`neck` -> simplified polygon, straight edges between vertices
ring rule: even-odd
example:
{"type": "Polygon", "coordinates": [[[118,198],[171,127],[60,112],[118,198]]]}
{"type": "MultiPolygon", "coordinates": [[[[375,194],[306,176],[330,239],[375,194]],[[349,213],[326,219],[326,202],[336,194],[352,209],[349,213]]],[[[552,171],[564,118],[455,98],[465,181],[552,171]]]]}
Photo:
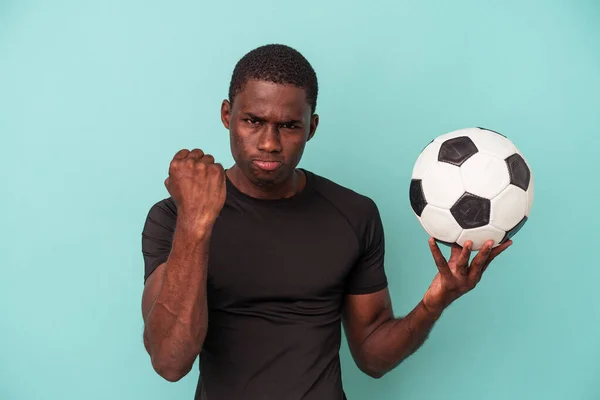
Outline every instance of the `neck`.
{"type": "Polygon", "coordinates": [[[251,197],[272,200],[281,199],[291,197],[298,193],[304,188],[306,181],[305,175],[299,170],[295,169],[292,175],[288,178],[280,182],[262,185],[251,181],[241,170],[236,164],[226,172],[227,176],[239,191],[251,197]]]}

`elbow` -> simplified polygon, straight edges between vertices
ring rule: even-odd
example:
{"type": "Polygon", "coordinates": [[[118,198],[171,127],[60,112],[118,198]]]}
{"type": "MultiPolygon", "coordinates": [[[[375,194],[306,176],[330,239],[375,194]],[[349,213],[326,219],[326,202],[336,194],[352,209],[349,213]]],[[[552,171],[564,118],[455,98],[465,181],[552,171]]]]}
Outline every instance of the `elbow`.
{"type": "Polygon", "coordinates": [[[374,379],[379,379],[383,377],[390,371],[394,368],[394,365],[390,364],[386,361],[378,358],[373,357],[360,360],[357,365],[361,372],[374,379]]]}
{"type": "Polygon", "coordinates": [[[188,371],[181,370],[175,369],[164,369],[159,372],[158,370],[157,372],[158,374],[167,381],[173,383],[177,382],[187,375],[188,371]]]}
{"type": "Polygon", "coordinates": [[[386,374],[386,372],[376,371],[371,371],[367,373],[368,376],[374,379],[379,379],[385,376],[386,374]]]}
{"type": "Polygon", "coordinates": [[[186,376],[192,369],[199,352],[193,352],[187,353],[184,357],[178,358],[166,357],[156,354],[151,355],[151,363],[155,372],[164,379],[170,382],[177,382],[186,376]]]}
{"type": "Polygon", "coordinates": [[[375,379],[379,379],[386,375],[387,371],[373,368],[365,367],[361,367],[360,370],[365,374],[371,378],[375,379]]]}
{"type": "Polygon", "coordinates": [[[172,343],[168,343],[162,347],[152,346],[145,335],[145,343],[148,354],[149,354],[152,367],[156,373],[164,379],[170,382],[176,382],[182,379],[190,372],[193,367],[194,363],[200,352],[202,345],[197,346],[187,345],[183,348],[177,347],[172,343]]]}
{"type": "Polygon", "coordinates": [[[181,364],[177,365],[153,360],[152,365],[156,373],[164,379],[170,382],[176,382],[180,380],[188,374],[191,370],[193,363],[187,365],[181,364]]]}
{"type": "Polygon", "coordinates": [[[187,372],[179,369],[169,368],[155,368],[155,371],[164,379],[169,382],[175,383],[182,379],[186,374],[187,376],[187,372]]]}

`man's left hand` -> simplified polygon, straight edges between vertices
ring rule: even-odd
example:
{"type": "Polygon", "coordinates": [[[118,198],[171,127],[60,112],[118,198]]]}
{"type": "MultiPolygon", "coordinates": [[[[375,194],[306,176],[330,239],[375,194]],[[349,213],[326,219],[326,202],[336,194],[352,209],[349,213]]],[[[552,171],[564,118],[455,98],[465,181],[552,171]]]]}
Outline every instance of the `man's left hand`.
{"type": "Polygon", "coordinates": [[[435,240],[430,237],[429,242],[430,249],[438,269],[438,273],[423,298],[423,304],[428,311],[438,315],[454,301],[474,288],[479,282],[483,273],[490,264],[492,260],[512,244],[511,240],[494,248],[494,242],[490,240],[485,243],[470,263],[472,241],[465,242],[462,248],[457,245],[452,247],[450,259],[446,261],[435,240]]]}

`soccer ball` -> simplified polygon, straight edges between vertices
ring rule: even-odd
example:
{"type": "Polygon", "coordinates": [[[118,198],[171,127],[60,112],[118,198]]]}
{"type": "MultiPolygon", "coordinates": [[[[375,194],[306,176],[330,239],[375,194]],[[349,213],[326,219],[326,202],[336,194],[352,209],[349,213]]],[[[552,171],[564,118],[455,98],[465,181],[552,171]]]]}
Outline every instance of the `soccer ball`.
{"type": "Polygon", "coordinates": [[[463,246],[467,240],[473,241],[472,250],[479,250],[487,240],[493,240],[495,247],[505,242],[516,234],[527,221],[533,204],[534,192],[533,176],[526,160],[513,143],[502,134],[483,128],[469,128],[453,131],[439,136],[430,142],[419,155],[413,168],[409,191],[410,204],[415,215],[427,233],[442,244],[463,246]]]}

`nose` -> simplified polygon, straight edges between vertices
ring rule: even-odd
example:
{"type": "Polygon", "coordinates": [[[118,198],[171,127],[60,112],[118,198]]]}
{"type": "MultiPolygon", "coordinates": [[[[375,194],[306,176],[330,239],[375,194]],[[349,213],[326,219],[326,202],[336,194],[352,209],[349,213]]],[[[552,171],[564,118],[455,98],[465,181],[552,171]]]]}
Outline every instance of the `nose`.
{"type": "Polygon", "coordinates": [[[258,143],[258,150],[270,153],[281,152],[282,148],[281,144],[280,135],[278,128],[274,126],[269,124],[261,131],[258,143]]]}

